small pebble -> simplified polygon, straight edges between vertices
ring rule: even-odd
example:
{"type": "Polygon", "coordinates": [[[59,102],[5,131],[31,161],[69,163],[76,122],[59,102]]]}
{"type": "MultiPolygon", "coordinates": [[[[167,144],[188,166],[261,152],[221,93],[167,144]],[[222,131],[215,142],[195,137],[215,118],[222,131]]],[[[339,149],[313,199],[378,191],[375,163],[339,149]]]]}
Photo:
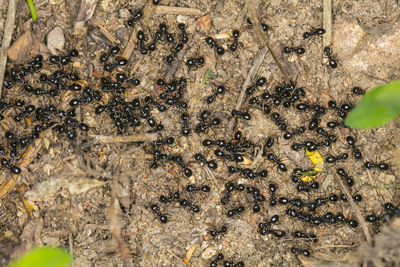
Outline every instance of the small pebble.
{"type": "Polygon", "coordinates": [[[48,33],[47,38],[47,46],[52,54],[55,55],[56,55],[64,48],[65,44],[65,39],[63,31],[61,28],[62,27],[57,26],[48,33]]]}

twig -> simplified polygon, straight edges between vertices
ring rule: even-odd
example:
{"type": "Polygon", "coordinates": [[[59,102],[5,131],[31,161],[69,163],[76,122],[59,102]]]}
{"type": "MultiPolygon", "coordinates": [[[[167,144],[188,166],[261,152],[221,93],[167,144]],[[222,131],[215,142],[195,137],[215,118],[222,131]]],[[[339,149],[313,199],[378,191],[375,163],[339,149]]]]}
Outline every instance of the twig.
{"type": "MultiPolygon", "coordinates": [[[[240,95],[235,107],[236,110],[240,110],[241,106],[243,103],[246,95],[246,91],[247,87],[249,87],[251,82],[255,77],[256,74],[268,51],[268,47],[263,47],[265,48],[260,49],[257,54],[250,69],[246,78],[242,86],[240,95]]],[[[235,120],[231,120],[229,127],[231,133],[232,129],[233,131],[235,120]]]]}
{"type": "Polygon", "coordinates": [[[96,8],[98,1],[99,0],[82,0],[79,12],[76,21],[75,21],[73,34],[76,35],[80,35],[86,33],[86,30],[85,23],[90,20],[96,8]]]}
{"type": "Polygon", "coordinates": [[[248,14],[253,25],[260,43],[264,46],[263,43],[265,43],[278,66],[283,76],[285,81],[289,83],[290,81],[288,74],[286,73],[282,63],[277,55],[272,48],[271,43],[270,45],[269,37],[265,34],[264,33],[262,29],[261,24],[256,13],[255,4],[255,0],[248,2],[248,14]]]}
{"type": "Polygon", "coordinates": [[[186,15],[190,16],[191,15],[193,16],[202,15],[202,14],[201,10],[194,8],[175,7],[171,6],[155,6],[154,9],[154,13],[158,15],[186,15]]]}
{"type": "MultiPolygon", "coordinates": [[[[119,201],[117,197],[117,193],[119,180],[119,174],[117,175],[113,175],[113,182],[111,196],[111,205],[108,213],[110,221],[110,232],[113,237],[116,241],[120,252],[124,267],[130,266],[128,248],[121,236],[121,232],[122,224],[121,220],[119,218],[120,209],[120,205],[119,201]]],[[[118,170],[119,172],[119,167],[118,170]]]]}
{"type": "MultiPolygon", "coordinates": [[[[122,54],[122,57],[126,59],[129,59],[131,56],[135,46],[136,34],[136,28],[134,28],[129,39],[127,44],[122,54]]],[[[146,3],[146,4],[143,10],[143,21],[146,21],[148,16],[150,13],[150,12],[154,6],[151,4],[151,0],[147,0],[146,3]]]]}
{"type": "Polygon", "coordinates": [[[119,40],[117,40],[108,32],[106,28],[105,28],[101,25],[97,26],[99,27],[100,33],[104,35],[108,40],[115,44],[119,44],[120,43],[119,40]]]}
{"type": "Polygon", "coordinates": [[[16,10],[16,6],[17,0],[10,0],[8,5],[7,18],[5,24],[4,32],[3,36],[2,45],[0,52],[0,99],[2,95],[2,89],[7,59],[7,56],[6,51],[9,47],[11,43],[11,39],[12,37],[15,20],[16,10]]]}
{"type": "Polygon", "coordinates": [[[240,95],[235,107],[236,110],[240,110],[242,104],[243,104],[246,94],[246,88],[249,87],[252,81],[255,77],[259,68],[265,57],[267,52],[268,52],[268,48],[264,47],[263,49],[259,50],[256,56],[245,80],[242,86],[240,95]]]}
{"type": "Polygon", "coordinates": [[[157,135],[152,134],[154,135],[138,135],[120,136],[116,136],[94,135],[90,135],[88,136],[94,138],[94,142],[95,141],[102,143],[121,143],[142,142],[147,142],[156,141],[157,139],[157,135]]]}
{"type": "Polygon", "coordinates": [[[337,179],[342,189],[343,190],[350,205],[354,211],[356,215],[358,220],[360,223],[365,236],[368,244],[371,244],[372,239],[367,226],[361,213],[358,207],[353,200],[353,199],[348,189],[344,184],[341,179],[341,178],[337,173],[336,175],[337,179]]]}
{"type": "Polygon", "coordinates": [[[189,105],[189,114],[195,114],[195,101],[198,101],[198,99],[197,99],[199,91],[201,78],[203,77],[205,72],[205,68],[203,67],[201,68],[199,68],[196,72],[196,77],[191,89],[193,90],[189,90],[188,95],[190,100],[189,105]]]}
{"type": "Polygon", "coordinates": [[[323,47],[326,47],[331,45],[332,33],[332,0],[323,0],[323,26],[326,32],[325,33],[323,36],[323,47]]]}
{"type": "Polygon", "coordinates": [[[134,29],[122,54],[122,56],[123,58],[128,59],[130,58],[133,50],[135,46],[136,34],[136,30],[134,29]]]}

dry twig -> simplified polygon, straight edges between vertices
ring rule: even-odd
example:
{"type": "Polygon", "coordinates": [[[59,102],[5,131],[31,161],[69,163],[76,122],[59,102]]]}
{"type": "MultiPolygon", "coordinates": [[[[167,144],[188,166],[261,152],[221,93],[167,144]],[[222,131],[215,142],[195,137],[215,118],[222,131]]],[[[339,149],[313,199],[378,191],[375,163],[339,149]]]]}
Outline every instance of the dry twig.
{"type": "Polygon", "coordinates": [[[157,139],[157,135],[153,134],[149,134],[151,135],[135,135],[123,136],[117,135],[119,136],[115,136],[109,135],[111,136],[99,135],[89,135],[89,137],[93,138],[95,142],[96,141],[104,144],[111,143],[121,143],[142,142],[147,142],[156,141],[157,139]]]}
{"type": "MultiPolygon", "coordinates": [[[[127,246],[121,236],[121,232],[122,224],[121,220],[119,219],[120,209],[120,205],[119,201],[117,197],[117,193],[119,178],[119,174],[113,176],[113,181],[111,197],[111,204],[108,213],[110,221],[110,232],[113,237],[116,241],[120,252],[123,263],[123,266],[130,266],[129,255],[129,251],[127,246]]],[[[119,171],[119,168],[116,169],[119,171]]]]}
{"type": "Polygon", "coordinates": [[[0,99],[2,95],[2,89],[5,71],[6,67],[7,57],[6,51],[9,47],[11,43],[11,39],[12,37],[15,20],[16,8],[17,0],[9,0],[8,3],[7,19],[6,19],[1,49],[0,50],[0,99]]]}
{"type": "MultiPolygon", "coordinates": [[[[246,95],[246,88],[250,86],[250,84],[255,77],[256,74],[268,51],[267,47],[262,48],[264,49],[259,50],[257,55],[256,56],[245,80],[242,86],[239,98],[236,104],[235,109],[236,110],[240,110],[241,106],[243,103],[245,99],[246,95]]],[[[235,119],[231,120],[229,127],[230,131],[231,132],[232,132],[235,124],[235,119]]]]}
{"type": "Polygon", "coordinates": [[[372,238],[369,232],[368,227],[365,222],[363,217],[358,207],[355,203],[348,189],[344,184],[339,175],[336,175],[338,181],[343,191],[344,192],[349,203],[355,213],[358,220],[361,226],[365,236],[368,244],[371,244],[372,238]]]}
{"type": "Polygon", "coordinates": [[[193,16],[202,15],[202,14],[201,10],[194,8],[177,7],[169,6],[155,6],[154,9],[154,13],[158,15],[182,15],[193,16]]]}
{"type": "Polygon", "coordinates": [[[323,36],[323,47],[326,47],[331,45],[332,31],[332,0],[323,0],[323,26],[326,32],[325,33],[323,36]]]}
{"type": "MultiPolygon", "coordinates": [[[[122,57],[126,59],[129,59],[131,56],[133,51],[136,44],[135,42],[136,38],[136,28],[134,28],[129,39],[127,44],[122,54],[122,57]]],[[[154,6],[151,4],[151,0],[147,0],[145,7],[143,10],[143,21],[146,21],[149,14],[154,6]]]]}
{"type": "Polygon", "coordinates": [[[263,44],[265,43],[278,66],[286,82],[290,82],[290,80],[288,74],[286,73],[282,63],[270,44],[268,36],[264,33],[262,29],[261,24],[256,13],[255,4],[255,0],[248,2],[248,15],[255,29],[258,38],[260,43],[264,46],[263,44]]]}
{"type": "Polygon", "coordinates": [[[73,34],[76,35],[82,35],[86,33],[86,30],[85,23],[90,20],[96,8],[98,1],[99,0],[82,0],[79,12],[76,21],[74,25],[74,30],[73,34]]]}

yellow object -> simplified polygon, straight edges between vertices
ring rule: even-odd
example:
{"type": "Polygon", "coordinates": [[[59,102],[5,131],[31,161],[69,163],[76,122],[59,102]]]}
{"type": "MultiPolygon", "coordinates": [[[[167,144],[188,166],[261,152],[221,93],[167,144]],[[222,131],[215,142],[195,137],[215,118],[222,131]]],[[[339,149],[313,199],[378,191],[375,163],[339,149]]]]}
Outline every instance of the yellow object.
{"type": "MultiPolygon", "coordinates": [[[[324,163],[323,159],[319,153],[320,152],[316,151],[311,152],[306,149],[306,153],[307,155],[314,164],[315,165],[313,169],[315,172],[319,173],[323,171],[324,167],[324,163]]],[[[304,182],[309,182],[316,178],[316,177],[318,174],[314,175],[310,175],[302,176],[301,179],[304,182]]]]}
{"type": "Polygon", "coordinates": [[[195,250],[197,249],[198,245],[196,244],[194,245],[192,245],[187,251],[185,257],[185,259],[183,260],[185,264],[188,264],[195,250]]]}
{"type": "Polygon", "coordinates": [[[39,209],[38,208],[34,203],[28,200],[23,197],[23,192],[24,190],[27,186],[24,184],[22,184],[18,189],[19,196],[21,200],[22,204],[23,202],[24,207],[30,216],[32,216],[32,213],[33,211],[38,212],[39,209]]]}
{"type": "Polygon", "coordinates": [[[319,153],[320,152],[316,151],[311,152],[306,149],[306,154],[308,155],[310,159],[314,164],[315,165],[314,170],[318,172],[322,172],[323,171],[324,163],[323,159],[319,153]]]}

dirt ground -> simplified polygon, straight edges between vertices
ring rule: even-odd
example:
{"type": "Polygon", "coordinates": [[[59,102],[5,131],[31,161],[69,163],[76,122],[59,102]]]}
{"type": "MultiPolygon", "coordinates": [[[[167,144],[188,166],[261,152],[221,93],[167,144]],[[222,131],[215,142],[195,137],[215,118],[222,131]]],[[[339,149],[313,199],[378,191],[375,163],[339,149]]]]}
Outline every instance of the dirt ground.
{"type": "MultiPolygon", "coordinates": [[[[239,98],[242,86],[254,62],[265,44],[250,23],[249,5],[253,5],[258,19],[271,27],[266,34],[287,76],[306,90],[306,96],[296,103],[320,104],[327,108],[328,100],[355,105],[362,98],[352,93],[352,88],[358,86],[367,91],[378,85],[400,77],[400,5],[395,1],[332,1],[332,51],[339,65],[335,70],[326,65],[321,36],[303,39],[303,33],[323,25],[323,1],[274,0],[266,1],[212,1],[160,1],[160,6],[191,7],[199,10],[199,15],[159,14],[149,1],[100,0],[84,34],[73,35],[74,27],[81,1],[41,0],[35,2],[39,19],[32,24],[27,6],[20,0],[15,23],[13,41],[30,29],[33,35],[32,51],[24,64],[40,52],[46,60],[50,55],[44,47],[46,36],[54,27],[61,26],[67,39],[62,55],[76,47],[81,55],[63,69],[77,72],[83,83],[101,92],[101,76],[114,78],[115,72],[104,72],[99,56],[117,44],[124,51],[132,33],[141,28],[151,41],[159,25],[164,21],[177,40],[181,34],[177,23],[185,23],[190,38],[173,66],[178,66],[174,78],[186,77],[187,84],[183,99],[188,103],[190,136],[182,136],[182,108],[167,106],[167,112],[151,111],[152,118],[164,125],[164,130],[156,134],[158,140],[174,137],[174,144],[158,146],[162,153],[180,155],[193,172],[191,177],[186,177],[181,166],[171,161],[160,162],[158,169],[149,168],[153,160],[154,146],[147,140],[149,127],[143,118],[141,126],[119,133],[108,114],[95,114],[95,107],[111,98],[111,93],[103,93],[103,100],[76,107],[77,118],[91,127],[87,133],[78,131],[78,136],[72,141],[50,129],[42,133],[31,148],[29,163],[24,166],[13,190],[6,195],[3,191],[0,207],[0,265],[4,266],[30,248],[40,244],[67,248],[74,256],[73,266],[209,266],[219,252],[234,262],[243,261],[246,266],[357,266],[361,263],[388,266],[400,266],[399,247],[394,246],[400,239],[398,220],[385,227],[359,220],[370,214],[383,214],[383,203],[390,202],[398,205],[400,196],[398,170],[400,135],[398,119],[378,129],[356,130],[340,127],[333,130],[326,127],[327,121],[341,121],[335,112],[329,110],[320,119],[319,125],[338,138],[331,146],[317,148],[323,158],[348,152],[349,160],[325,164],[324,172],[318,175],[319,189],[299,193],[290,176],[294,168],[308,170],[314,167],[304,150],[293,151],[290,145],[308,140],[322,140],[321,136],[307,129],[305,133],[287,140],[271,118],[249,104],[246,98],[240,111],[248,111],[253,119],[232,118],[231,113],[239,98]],[[343,192],[336,170],[342,166],[355,181],[355,185],[349,189],[352,195],[361,194],[362,202],[330,202],[315,209],[314,216],[341,212],[347,218],[359,221],[358,227],[352,228],[346,223],[314,225],[286,215],[287,205],[271,206],[269,184],[277,184],[276,197],[300,198],[305,202],[343,192]],[[215,146],[206,147],[201,144],[204,139],[231,141],[238,130],[255,146],[243,153],[245,161],[239,164],[218,158],[214,154],[215,146]],[[267,200],[260,203],[261,211],[254,214],[252,196],[244,192],[234,192],[228,204],[222,205],[220,200],[226,193],[225,185],[228,181],[258,188],[267,200]],[[199,112],[207,110],[222,123],[199,134],[195,132],[199,112]],[[200,207],[200,212],[195,213],[176,202],[164,204],[158,198],[177,191],[185,198],[200,207]],[[269,136],[276,140],[271,149],[289,170],[283,173],[259,151],[266,143],[269,136]],[[271,228],[287,233],[282,237],[259,234],[258,223],[267,221],[277,213],[280,221],[271,228]],[[229,165],[259,171],[267,169],[268,177],[251,179],[239,173],[231,174],[226,170],[229,165]],[[216,41],[225,48],[225,54],[220,56],[204,42],[204,37],[220,34],[216,41]],[[352,135],[363,154],[363,160],[356,160],[345,139],[352,135]],[[124,143],[115,137],[105,143],[102,136],[138,136],[144,143],[124,143]],[[198,152],[219,164],[215,170],[195,161],[193,157],[198,152]],[[144,7],[148,13],[132,27],[126,25],[132,13],[144,7]],[[205,66],[189,69],[185,64],[187,58],[205,56],[205,66]],[[366,169],[362,164],[366,161],[389,163],[390,170],[366,169]],[[236,52],[229,52],[232,29],[241,30],[236,52]],[[305,48],[306,53],[301,56],[282,54],[284,46],[305,48]],[[209,105],[205,99],[223,84],[227,91],[209,105]],[[169,220],[164,225],[149,207],[156,203],[169,220]],[[185,192],[188,184],[211,187],[211,192],[185,192]],[[296,239],[292,234],[298,230],[315,235],[318,240],[296,239]],[[226,212],[241,205],[246,209],[240,214],[228,217],[226,212]],[[209,232],[227,226],[227,233],[212,238],[209,232]],[[293,247],[311,251],[310,257],[290,252],[293,247]],[[187,265],[183,262],[188,250],[195,250],[187,265]],[[376,238],[375,247],[367,245],[368,235],[376,238]],[[207,14],[212,22],[207,27],[207,14]]],[[[126,86],[125,99],[131,101],[135,98],[143,99],[149,95],[162,104],[158,96],[162,91],[155,81],[172,73],[165,59],[176,44],[172,45],[163,40],[158,43],[156,51],[146,55],[141,55],[134,35],[134,47],[127,66],[119,68],[129,76],[140,79],[140,86],[126,86]]],[[[2,101],[10,102],[21,99],[36,106],[53,104],[65,109],[72,96],[68,91],[59,97],[35,96],[24,93],[23,85],[18,84],[11,89],[3,89],[2,101]]],[[[258,87],[253,96],[259,96],[266,90],[273,93],[275,86],[285,83],[285,78],[269,50],[257,71],[253,83],[260,77],[266,77],[266,85],[258,87]]],[[[272,112],[278,112],[292,131],[303,125],[308,127],[312,114],[271,104],[272,112]]],[[[8,146],[4,136],[9,129],[20,137],[32,131],[27,121],[16,124],[12,118],[18,111],[12,109],[0,125],[1,145],[8,146]]],[[[46,62],[39,72],[29,76],[25,83],[40,87],[39,74],[49,75],[60,67],[46,62]]],[[[0,0],[0,39],[2,39],[7,10],[6,0],[0,0]]],[[[8,183],[11,177],[9,169],[1,168],[1,183],[8,183]]],[[[8,62],[7,70],[18,66],[8,62]]]]}

